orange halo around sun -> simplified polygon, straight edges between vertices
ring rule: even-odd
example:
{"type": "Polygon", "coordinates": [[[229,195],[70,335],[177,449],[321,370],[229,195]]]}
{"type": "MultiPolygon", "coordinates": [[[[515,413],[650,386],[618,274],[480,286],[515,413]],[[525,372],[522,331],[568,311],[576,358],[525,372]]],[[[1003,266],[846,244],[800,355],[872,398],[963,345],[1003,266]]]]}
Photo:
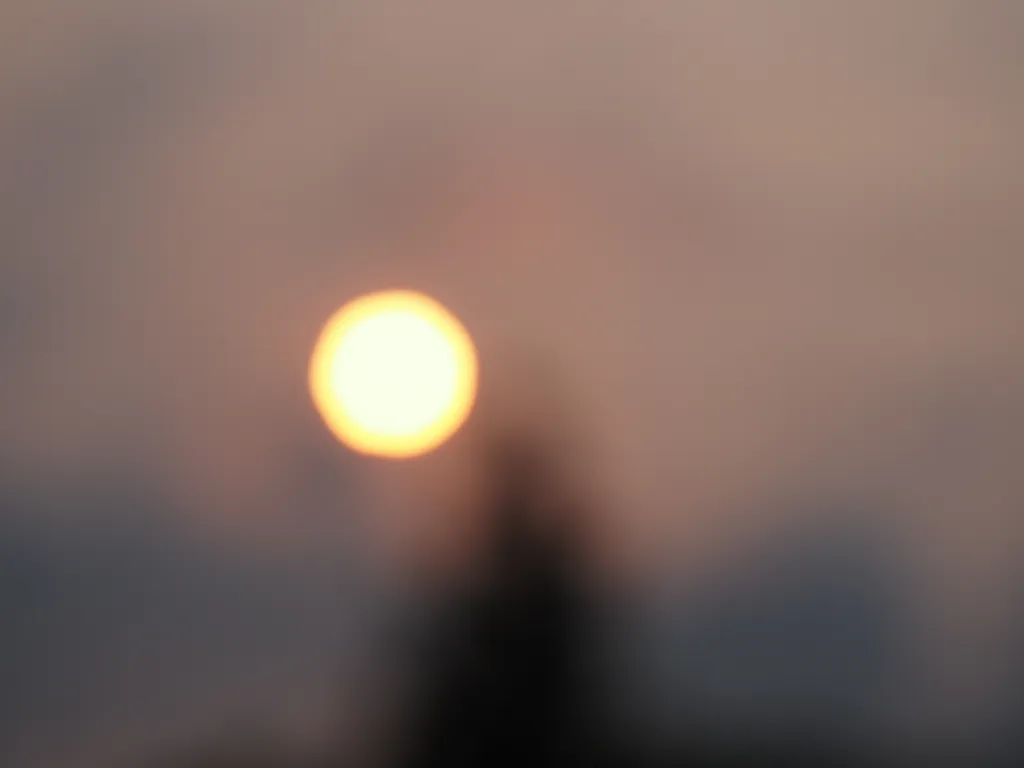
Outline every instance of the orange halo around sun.
{"type": "Polygon", "coordinates": [[[475,348],[467,330],[445,307],[425,295],[411,291],[394,290],[366,295],[349,302],[331,317],[321,333],[310,363],[309,382],[313,401],[328,427],[344,444],[361,453],[394,458],[406,458],[424,454],[440,446],[460,428],[470,414],[476,397],[478,366],[475,348]]]}

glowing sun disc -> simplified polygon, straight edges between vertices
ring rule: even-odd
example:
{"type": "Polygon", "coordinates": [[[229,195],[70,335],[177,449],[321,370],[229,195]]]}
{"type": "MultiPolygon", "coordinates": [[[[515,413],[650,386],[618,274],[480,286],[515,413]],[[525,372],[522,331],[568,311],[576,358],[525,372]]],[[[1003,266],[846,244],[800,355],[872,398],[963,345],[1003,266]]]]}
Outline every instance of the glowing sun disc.
{"type": "Polygon", "coordinates": [[[410,291],[387,291],[358,297],[335,313],[323,328],[310,362],[309,383],[313,401],[330,430],[346,445],[361,453],[398,458],[425,454],[447,441],[466,421],[475,401],[478,373],[476,350],[466,329],[444,306],[422,294],[410,291]]]}

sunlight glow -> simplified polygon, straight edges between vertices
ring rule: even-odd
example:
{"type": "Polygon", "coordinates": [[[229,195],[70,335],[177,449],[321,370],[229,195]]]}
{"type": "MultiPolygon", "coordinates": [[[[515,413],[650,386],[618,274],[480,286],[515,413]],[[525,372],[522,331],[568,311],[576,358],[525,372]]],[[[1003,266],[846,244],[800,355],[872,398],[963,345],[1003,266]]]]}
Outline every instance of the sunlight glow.
{"type": "Polygon", "coordinates": [[[422,294],[409,291],[388,291],[364,296],[345,305],[326,323],[312,356],[308,378],[313,400],[329,428],[344,444],[361,453],[397,458],[419,456],[440,446],[462,426],[474,405],[479,365],[471,338],[460,322],[439,303],[422,294]]]}

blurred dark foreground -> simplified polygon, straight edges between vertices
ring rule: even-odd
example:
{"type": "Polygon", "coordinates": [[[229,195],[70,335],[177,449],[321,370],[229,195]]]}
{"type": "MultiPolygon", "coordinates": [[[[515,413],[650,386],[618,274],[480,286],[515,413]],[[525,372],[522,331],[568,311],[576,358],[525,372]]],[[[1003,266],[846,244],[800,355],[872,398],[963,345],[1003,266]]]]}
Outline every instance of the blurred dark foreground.
{"type": "Polygon", "coordinates": [[[447,588],[423,642],[416,645],[409,701],[356,752],[350,745],[329,744],[315,749],[292,749],[272,736],[236,736],[173,756],[136,763],[141,768],[326,768],[367,765],[398,768],[594,766],[860,766],[894,762],[846,730],[822,725],[736,728],[717,724],[705,715],[680,711],[674,722],[656,735],[627,727],[616,713],[610,690],[604,683],[597,630],[600,612],[587,573],[581,514],[551,489],[557,485],[549,458],[526,440],[505,440],[489,456],[490,493],[480,512],[487,523],[475,570],[447,588]]]}

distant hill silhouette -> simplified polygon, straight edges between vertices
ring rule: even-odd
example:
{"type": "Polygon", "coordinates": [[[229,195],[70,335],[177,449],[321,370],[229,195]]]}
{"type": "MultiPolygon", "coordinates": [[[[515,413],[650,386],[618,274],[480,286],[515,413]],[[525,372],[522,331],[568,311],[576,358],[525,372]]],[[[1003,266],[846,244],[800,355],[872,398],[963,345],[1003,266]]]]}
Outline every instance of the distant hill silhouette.
{"type": "MultiPolygon", "coordinates": [[[[672,606],[673,626],[657,628],[659,646],[648,646],[653,676],[676,691],[663,727],[649,730],[626,726],[609,705],[610,690],[594,672],[597,633],[581,546],[571,511],[552,504],[550,460],[527,441],[508,441],[497,446],[487,466],[495,492],[479,511],[489,525],[479,572],[437,596],[440,607],[419,664],[410,718],[385,731],[395,749],[370,768],[421,768],[578,766],[582,768],[829,767],[881,765],[871,719],[892,675],[904,667],[907,610],[883,540],[856,524],[825,523],[788,531],[721,569],[721,579],[702,582],[672,606]]],[[[259,730],[164,758],[139,762],[125,768],[363,768],[342,750],[310,756],[259,730]]]]}

